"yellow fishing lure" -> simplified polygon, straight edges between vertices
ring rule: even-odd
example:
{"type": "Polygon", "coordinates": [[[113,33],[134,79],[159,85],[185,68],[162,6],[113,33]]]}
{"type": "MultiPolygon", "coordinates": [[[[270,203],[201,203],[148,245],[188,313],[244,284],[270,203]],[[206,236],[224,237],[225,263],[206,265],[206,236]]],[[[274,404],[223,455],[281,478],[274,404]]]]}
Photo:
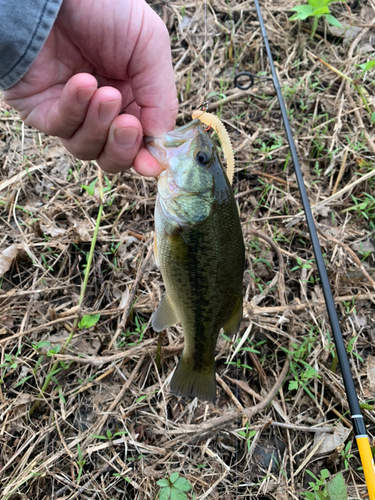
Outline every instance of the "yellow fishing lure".
{"type": "Polygon", "coordinates": [[[192,113],[192,119],[199,119],[203,123],[212,127],[218,135],[227,162],[227,166],[226,173],[231,186],[233,182],[234,168],[235,162],[233,149],[229,135],[224,125],[218,117],[210,113],[201,110],[197,110],[192,113]]]}

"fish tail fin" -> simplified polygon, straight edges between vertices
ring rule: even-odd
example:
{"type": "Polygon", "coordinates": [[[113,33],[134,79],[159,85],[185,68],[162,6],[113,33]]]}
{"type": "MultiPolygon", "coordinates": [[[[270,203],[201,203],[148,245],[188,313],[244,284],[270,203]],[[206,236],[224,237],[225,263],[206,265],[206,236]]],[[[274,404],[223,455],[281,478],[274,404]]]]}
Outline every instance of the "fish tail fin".
{"type": "Polygon", "coordinates": [[[186,362],[183,354],[180,359],[173,376],[170,385],[170,390],[175,396],[182,397],[187,397],[192,396],[204,401],[215,402],[216,395],[215,363],[213,359],[212,366],[207,369],[206,367],[204,371],[199,371],[192,369],[191,364],[186,362]]]}

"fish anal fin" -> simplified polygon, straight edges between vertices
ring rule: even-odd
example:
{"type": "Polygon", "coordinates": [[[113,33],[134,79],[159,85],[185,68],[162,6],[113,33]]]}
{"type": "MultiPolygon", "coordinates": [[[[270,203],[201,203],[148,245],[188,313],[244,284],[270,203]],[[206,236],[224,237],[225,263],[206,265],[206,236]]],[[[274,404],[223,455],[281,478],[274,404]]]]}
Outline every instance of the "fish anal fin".
{"type": "Polygon", "coordinates": [[[242,296],[239,296],[236,302],[231,315],[229,319],[223,327],[224,331],[227,336],[231,336],[235,334],[239,329],[243,314],[243,300],[242,296]]]}
{"type": "Polygon", "coordinates": [[[215,402],[216,397],[215,363],[212,359],[212,364],[204,370],[196,370],[192,369],[191,364],[186,362],[183,354],[176,368],[170,384],[170,390],[175,396],[182,397],[197,397],[201,400],[204,401],[215,402]]]}
{"type": "Polygon", "coordinates": [[[167,294],[165,293],[160,302],[158,307],[153,316],[152,323],[152,327],[154,331],[159,332],[174,325],[180,321],[167,294]]]}

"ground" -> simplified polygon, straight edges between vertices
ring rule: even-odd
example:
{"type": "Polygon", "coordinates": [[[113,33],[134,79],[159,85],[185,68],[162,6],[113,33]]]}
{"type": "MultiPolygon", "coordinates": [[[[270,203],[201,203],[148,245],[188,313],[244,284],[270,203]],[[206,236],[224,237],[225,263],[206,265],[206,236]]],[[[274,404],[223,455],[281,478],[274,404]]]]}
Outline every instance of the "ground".
{"type": "MultiPolygon", "coordinates": [[[[188,499],[231,499],[366,498],[367,492],[350,421],[346,397],[291,159],[272,82],[264,78],[270,73],[253,2],[240,0],[185,1],[152,3],[170,31],[180,110],[177,125],[189,122],[191,113],[208,98],[210,111],[222,118],[232,139],[236,158],[235,189],[246,247],[246,267],[244,277],[244,314],[239,333],[232,339],[220,337],[217,347],[218,397],[215,405],[178,399],[169,393],[168,382],[182,349],[183,333],[179,326],[157,335],[149,322],[163,292],[163,283],[152,253],[156,183],[131,171],[114,176],[101,176],[95,163],[76,160],[55,139],[23,125],[14,111],[2,103],[0,118],[1,151],[0,204],[1,243],[0,248],[0,478],[2,499],[153,499],[171,492],[173,498],[180,499],[166,478],[179,479],[188,499]],[[234,74],[246,70],[261,76],[247,92],[234,88],[234,74]],[[97,232],[97,239],[90,266],[90,245],[97,232]],[[99,208],[101,182],[104,190],[104,206],[99,208]],[[46,387],[40,405],[36,405],[43,383],[46,387]],[[75,333],[66,351],[61,346],[75,333]],[[320,494],[314,497],[310,482],[320,494]]],[[[314,20],[290,21],[296,2],[265,1],[261,6],[308,193],[319,232],[320,241],[359,400],[370,404],[364,413],[371,444],[375,430],[372,406],[375,396],[374,260],[375,182],[375,135],[371,115],[375,112],[373,68],[364,73],[359,65],[375,59],[375,1],[335,3],[329,7],[344,28],[331,27],[321,18],[314,37],[310,37],[314,20]]]]}

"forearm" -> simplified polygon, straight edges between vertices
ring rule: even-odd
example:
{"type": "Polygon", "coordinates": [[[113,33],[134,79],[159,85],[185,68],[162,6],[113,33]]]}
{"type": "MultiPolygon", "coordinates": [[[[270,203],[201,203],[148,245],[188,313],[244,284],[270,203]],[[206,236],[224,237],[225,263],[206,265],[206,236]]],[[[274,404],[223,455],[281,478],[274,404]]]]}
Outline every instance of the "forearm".
{"type": "Polygon", "coordinates": [[[0,33],[0,89],[7,89],[11,87],[20,80],[29,68],[36,58],[47,38],[61,6],[62,0],[0,0],[0,20],[1,24],[0,33]]]}

